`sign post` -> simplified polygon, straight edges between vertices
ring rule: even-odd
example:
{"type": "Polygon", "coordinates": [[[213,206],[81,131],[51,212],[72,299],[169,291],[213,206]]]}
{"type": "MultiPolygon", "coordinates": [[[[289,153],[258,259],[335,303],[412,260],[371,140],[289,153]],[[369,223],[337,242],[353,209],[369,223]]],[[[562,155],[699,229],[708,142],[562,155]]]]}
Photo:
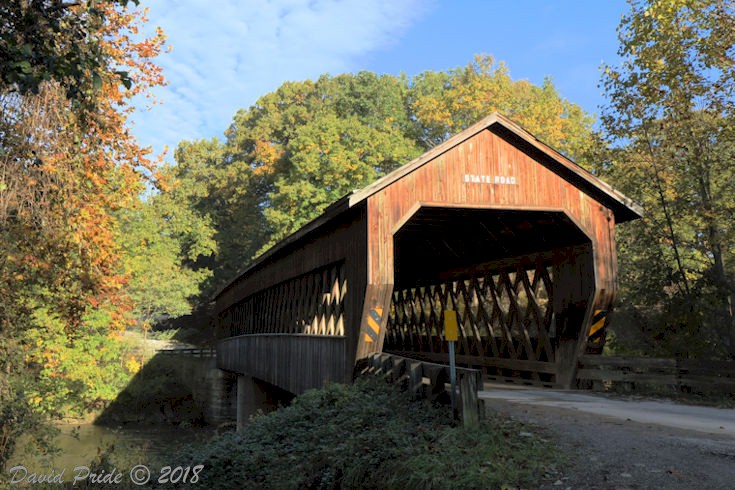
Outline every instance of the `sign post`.
{"type": "Polygon", "coordinates": [[[458,339],[458,326],[457,315],[454,310],[444,310],[444,328],[445,338],[448,342],[449,352],[450,372],[451,394],[451,398],[452,414],[455,419],[457,415],[456,406],[456,374],[455,351],[455,343],[458,339]]]}

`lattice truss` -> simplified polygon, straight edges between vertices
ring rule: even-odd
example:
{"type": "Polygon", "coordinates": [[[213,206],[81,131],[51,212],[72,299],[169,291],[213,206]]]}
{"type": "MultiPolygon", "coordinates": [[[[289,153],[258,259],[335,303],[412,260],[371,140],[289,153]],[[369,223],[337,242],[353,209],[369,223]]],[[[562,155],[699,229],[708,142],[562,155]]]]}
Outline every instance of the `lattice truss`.
{"type": "Polygon", "coordinates": [[[339,262],[283,282],[254,294],[237,303],[223,312],[223,321],[229,324],[229,336],[264,333],[278,333],[344,336],[344,304],[347,291],[347,281],[345,275],[344,262],[339,262]]]}
{"type": "Polygon", "coordinates": [[[540,262],[534,268],[526,269],[522,266],[433,285],[394,291],[384,350],[429,353],[447,353],[447,344],[444,340],[444,310],[450,309],[458,312],[460,332],[456,348],[459,355],[468,357],[513,359],[549,362],[554,362],[554,340],[551,267],[540,262]]]}

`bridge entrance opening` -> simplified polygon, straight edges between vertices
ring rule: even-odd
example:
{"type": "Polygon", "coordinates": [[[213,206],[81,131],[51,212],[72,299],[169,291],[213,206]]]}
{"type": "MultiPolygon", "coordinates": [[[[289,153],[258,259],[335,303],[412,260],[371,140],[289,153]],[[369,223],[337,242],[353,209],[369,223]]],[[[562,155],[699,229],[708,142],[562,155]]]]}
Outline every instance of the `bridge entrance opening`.
{"type": "MultiPolygon", "coordinates": [[[[555,297],[555,289],[575,283],[575,288],[594,288],[594,280],[591,241],[564,212],[487,209],[422,207],[394,234],[395,280],[384,348],[388,352],[434,362],[448,362],[447,344],[443,337],[444,311],[457,311],[461,334],[457,346],[457,364],[482,369],[490,379],[526,379],[530,382],[551,385],[556,384],[558,350],[565,335],[564,329],[581,322],[587,307],[584,291],[580,291],[570,309],[568,291],[555,297]],[[568,277],[571,270],[576,277],[568,277]]],[[[576,340],[579,329],[570,329],[570,335],[576,340]]]]}

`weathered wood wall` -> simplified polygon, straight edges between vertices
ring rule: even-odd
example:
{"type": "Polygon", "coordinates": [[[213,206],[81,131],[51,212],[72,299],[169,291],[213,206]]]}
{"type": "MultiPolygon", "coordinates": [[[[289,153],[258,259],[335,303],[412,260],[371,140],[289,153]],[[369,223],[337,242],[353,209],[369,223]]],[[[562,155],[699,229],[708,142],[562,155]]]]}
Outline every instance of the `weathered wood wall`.
{"type": "Polygon", "coordinates": [[[339,261],[284,281],[249,296],[227,309],[227,316],[223,323],[230,326],[226,336],[264,333],[291,333],[317,335],[344,335],[344,303],[347,291],[347,280],[344,261],[339,261]]]}
{"type": "Polygon", "coordinates": [[[255,334],[223,339],[217,346],[217,364],[220,369],[243,374],[262,380],[295,394],[303,393],[307,389],[320,387],[329,382],[345,383],[351,381],[352,369],[345,370],[346,337],[337,336],[319,336],[292,334],[255,334]]]}
{"type": "MultiPolygon", "coordinates": [[[[583,349],[585,332],[593,310],[609,308],[616,291],[616,268],[613,231],[615,219],[612,211],[595,198],[596,190],[582,181],[570,182],[569,176],[561,177],[562,169],[546,155],[505,131],[490,126],[442,153],[368,196],[368,288],[381,291],[370,307],[387,310],[390,306],[389,297],[396,279],[394,265],[394,235],[423,207],[433,207],[499,210],[551,211],[564,213],[587,237],[591,245],[588,253],[555,258],[554,309],[564,322],[576,321],[575,328],[564,327],[564,335],[579,342],[573,347],[567,345],[567,355],[574,351],[583,349]],[[503,183],[496,183],[495,176],[502,177],[503,183]]],[[[382,342],[371,344],[365,343],[365,336],[361,334],[358,356],[382,350],[382,342]]],[[[364,334],[368,329],[368,318],[364,310],[361,327],[364,334]]],[[[387,321],[386,315],[380,329],[385,329],[387,321]]],[[[362,192],[369,193],[369,187],[362,192]]]]}
{"type": "Polygon", "coordinates": [[[484,130],[383,189],[368,198],[368,284],[393,284],[393,234],[422,206],[551,211],[563,211],[593,242],[596,257],[595,284],[609,296],[615,293],[614,237],[613,233],[614,217],[610,210],[544,165],[490,130],[484,130]],[[485,184],[465,181],[465,175],[514,177],[515,184],[485,184]]]}
{"type": "MultiPolygon", "coordinates": [[[[309,323],[314,325],[313,334],[343,333],[344,340],[341,344],[346,351],[337,355],[342,365],[332,376],[339,377],[352,372],[357,339],[357,330],[365,296],[367,235],[365,207],[358,207],[341,214],[294,243],[282,248],[276,253],[252,267],[218,295],[216,309],[223,338],[229,336],[238,315],[242,314],[250,299],[259,295],[268,300],[263,322],[268,322],[271,318],[273,324],[254,327],[257,331],[275,333],[295,333],[288,329],[295,326],[296,321],[306,324],[308,319],[282,314],[284,306],[299,303],[307,311],[310,305],[303,304],[314,293],[310,280],[294,281],[298,278],[308,278],[313,271],[322,269],[329,264],[340,264],[340,272],[343,276],[339,286],[340,301],[337,315],[319,317],[316,309],[312,312],[314,317],[309,323]],[[294,324],[279,331],[272,330],[277,325],[282,325],[286,316],[293,320],[294,324]],[[273,292],[282,291],[282,297],[276,297],[272,294],[261,294],[267,291],[273,292]],[[336,328],[328,329],[330,316],[336,328]],[[300,290],[292,287],[295,283],[302,285],[300,290]],[[321,323],[325,323],[325,329],[317,328],[321,323]],[[301,303],[296,298],[304,298],[301,303]]],[[[292,373],[296,376],[307,376],[303,383],[293,382],[298,386],[306,385],[313,379],[297,370],[292,373]]],[[[264,359],[264,363],[292,362],[278,357],[277,359],[264,359]]],[[[298,336],[304,342],[309,342],[302,336],[298,336]]],[[[256,377],[253,373],[241,372],[256,377]]],[[[334,362],[329,360],[330,365],[335,366],[334,362]]]]}

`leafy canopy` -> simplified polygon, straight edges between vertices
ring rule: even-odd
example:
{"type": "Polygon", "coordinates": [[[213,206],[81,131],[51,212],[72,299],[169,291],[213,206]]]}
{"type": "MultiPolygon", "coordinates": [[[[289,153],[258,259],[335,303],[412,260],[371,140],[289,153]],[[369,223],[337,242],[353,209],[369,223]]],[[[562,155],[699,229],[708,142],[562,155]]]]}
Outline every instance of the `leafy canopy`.
{"type": "MultiPolygon", "coordinates": [[[[152,61],[163,45],[164,37],[160,31],[145,40],[135,35],[145,18],[141,11],[124,9],[125,2],[109,1],[85,2],[9,1],[0,6],[0,50],[4,51],[0,67],[0,372],[0,407],[11,407],[13,416],[0,419],[0,432],[14,440],[24,428],[17,414],[59,416],[95,408],[111,399],[131,375],[125,360],[133,355],[120,339],[122,331],[130,324],[133,305],[126,289],[130,277],[121,266],[122,258],[120,214],[137,207],[142,189],[155,169],[148,150],[140,147],[127,129],[131,97],[146,94],[151,87],[164,82],[160,70],[152,61]],[[124,68],[127,79],[118,72],[124,68]]],[[[5,443],[0,448],[0,463],[13,449],[5,443]]]]}
{"type": "MultiPolygon", "coordinates": [[[[54,81],[64,87],[68,99],[76,101],[90,100],[86,81],[91,81],[95,90],[102,88],[103,78],[111,72],[103,40],[99,36],[107,17],[109,7],[117,5],[126,6],[130,0],[123,0],[71,2],[66,3],[60,0],[5,0],[0,5],[0,17],[2,24],[0,31],[0,84],[23,95],[38,92],[43,82],[54,81]]],[[[129,90],[133,81],[128,71],[114,70],[112,71],[129,90]]],[[[136,6],[139,0],[131,0],[136,6]]]]}
{"type": "Polygon", "coordinates": [[[647,218],[623,231],[620,238],[623,293],[628,304],[643,306],[662,313],[644,316],[643,324],[649,344],[644,350],[664,349],[663,355],[735,355],[735,320],[733,314],[735,295],[735,179],[733,163],[735,152],[735,4],[720,0],[631,1],[631,12],[622,19],[619,29],[621,65],[604,67],[603,86],[610,102],[602,118],[607,133],[619,143],[603,171],[612,183],[643,204],[647,218]]]}
{"type": "Polygon", "coordinates": [[[172,180],[177,187],[175,199],[190,206],[207,219],[216,231],[217,254],[211,263],[215,273],[210,291],[229,279],[253,257],[317,216],[330,204],[355,189],[360,188],[409,161],[443,140],[494,111],[505,113],[563,152],[584,161],[597,140],[591,128],[593,119],[577,106],[561,98],[549,79],[540,88],[525,81],[513,81],[504,64],[497,65],[490,56],[479,56],[466,66],[444,72],[425,72],[412,78],[363,72],[335,76],[323,75],[315,81],[287,82],[274,91],[261,97],[253,106],[237,112],[223,142],[217,140],[180,143],[176,155],[177,165],[172,168],[172,180]]]}

